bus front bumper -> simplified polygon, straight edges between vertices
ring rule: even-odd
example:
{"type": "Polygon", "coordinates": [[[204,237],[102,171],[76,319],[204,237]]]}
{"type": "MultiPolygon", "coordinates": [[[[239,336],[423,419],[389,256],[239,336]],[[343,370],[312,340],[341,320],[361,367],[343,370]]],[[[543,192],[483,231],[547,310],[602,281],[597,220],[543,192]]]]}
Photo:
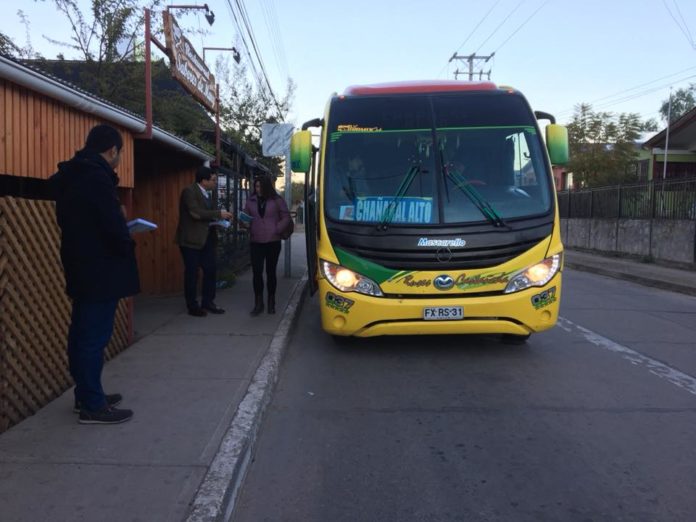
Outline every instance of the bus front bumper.
{"type": "Polygon", "coordinates": [[[319,294],[323,330],[333,335],[367,337],[386,335],[476,334],[508,334],[524,336],[552,328],[557,321],[561,294],[561,273],[559,272],[546,286],[530,288],[516,293],[473,297],[460,296],[454,297],[406,298],[381,298],[363,295],[354,292],[344,293],[331,286],[324,278],[319,281],[319,294]],[[463,307],[463,318],[454,320],[424,320],[425,307],[463,307]]]}

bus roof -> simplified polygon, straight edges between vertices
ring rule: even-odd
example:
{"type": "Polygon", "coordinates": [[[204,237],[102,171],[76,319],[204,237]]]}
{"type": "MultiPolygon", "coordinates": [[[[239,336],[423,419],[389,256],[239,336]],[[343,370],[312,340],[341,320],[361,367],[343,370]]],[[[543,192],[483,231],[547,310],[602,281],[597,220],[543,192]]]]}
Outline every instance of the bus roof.
{"type": "Polygon", "coordinates": [[[344,92],[344,95],[349,96],[391,94],[408,94],[442,92],[471,91],[489,91],[498,89],[495,83],[482,81],[477,82],[446,80],[432,80],[430,81],[417,81],[395,82],[366,85],[356,85],[348,87],[344,92]]]}

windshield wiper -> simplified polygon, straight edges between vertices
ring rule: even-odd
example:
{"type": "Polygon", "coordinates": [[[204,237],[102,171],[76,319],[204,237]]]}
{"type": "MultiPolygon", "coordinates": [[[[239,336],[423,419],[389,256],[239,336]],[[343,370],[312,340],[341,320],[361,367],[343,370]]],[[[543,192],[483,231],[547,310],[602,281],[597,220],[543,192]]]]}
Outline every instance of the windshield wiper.
{"type": "Polygon", "coordinates": [[[482,214],[492,223],[496,226],[500,227],[504,226],[509,227],[507,224],[491,205],[470,183],[463,175],[450,172],[445,165],[443,160],[443,169],[446,175],[460,191],[464,193],[482,214]]]}
{"type": "Polygon", "coordinates": [[[420,165],[412,165],[407,172],[402,181],[393,199],[385,209],[383,213],[382,220],[377,229],[386,230],[394,218],[398,204],[405,195],[416,176],[421,170],[420,165]]]}

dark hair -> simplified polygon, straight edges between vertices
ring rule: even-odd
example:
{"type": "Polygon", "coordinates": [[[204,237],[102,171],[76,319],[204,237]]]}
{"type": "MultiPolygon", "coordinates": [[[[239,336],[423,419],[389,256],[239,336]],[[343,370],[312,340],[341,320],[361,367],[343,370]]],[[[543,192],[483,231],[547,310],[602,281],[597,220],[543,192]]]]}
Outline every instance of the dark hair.
{"type": "Polygon", "coordinates": [[[201,166],[197,169],[196,176],[196,182],[199,183],[202,181],[211,179],[212,176],[217,174],[210,168],[205,166],[201,166]]]}
{"type": "Polygon", "coordinates": [[[116,146],[119,152],[123,146],[123,140],[121,134],[113,126],[102,124],[94,127],[90,130],[87,136],[84,149],[87,150],[98,153],[103,153],[116,146]]]}
{"type": "Polygon", "coordinates": [[[266,175],[261,175],[256,177],[254,181],[254,188],[257,181],[260,183],[261,192],[263,197],[267,199],[273,199],[279,197],[274,187],[273,182],[270,176],[266,175]]]}

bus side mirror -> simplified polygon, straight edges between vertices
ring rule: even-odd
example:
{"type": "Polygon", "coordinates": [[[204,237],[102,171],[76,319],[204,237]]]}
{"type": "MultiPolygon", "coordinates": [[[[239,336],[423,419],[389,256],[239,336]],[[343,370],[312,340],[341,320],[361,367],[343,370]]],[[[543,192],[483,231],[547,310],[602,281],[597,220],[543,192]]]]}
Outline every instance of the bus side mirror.
{"type": "Polygon", "coordinates": [[[305,130],[294,133],[291,139],[290,153],[291,159],[291,167],[292,171],[297,172],[307,173],[310,168],[312,153],[311,131],[305,130]]]}
{"type": "Polygon", "coordinates": [[[568,163],[569,157],[569,153],[568,132],[567,128],[561,125],[553,124],[549,124],[546,128],[546,144],[550,160],[552,165],[564,165],[568,163]]]}

